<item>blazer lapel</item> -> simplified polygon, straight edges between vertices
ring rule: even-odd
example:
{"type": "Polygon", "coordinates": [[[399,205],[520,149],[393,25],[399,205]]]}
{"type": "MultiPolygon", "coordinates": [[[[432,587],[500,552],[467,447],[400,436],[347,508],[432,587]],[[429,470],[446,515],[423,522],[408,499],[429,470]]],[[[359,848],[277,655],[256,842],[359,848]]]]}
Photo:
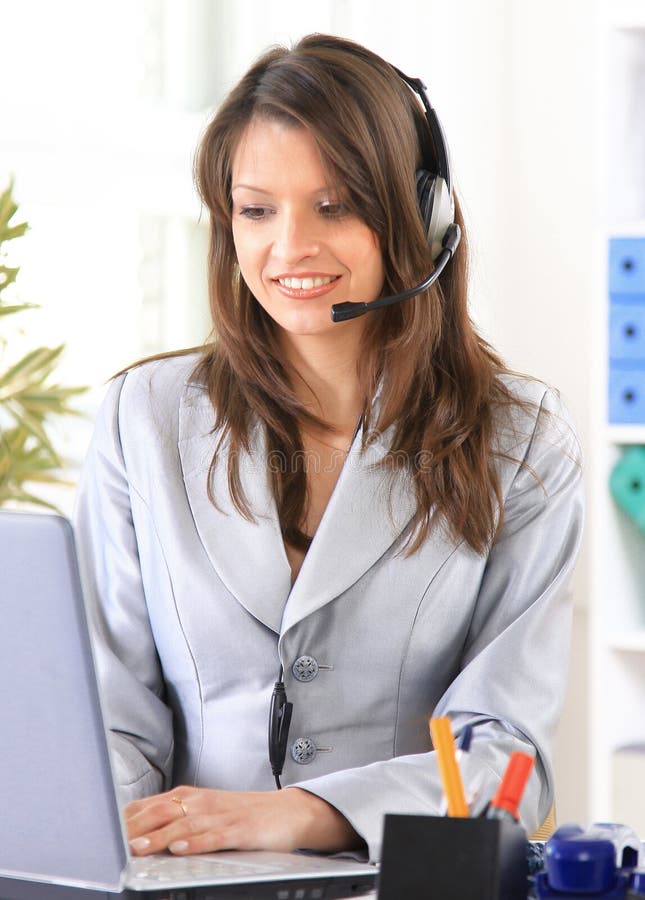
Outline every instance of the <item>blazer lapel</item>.
{"type": "MultiPolygon", "coordinates": [[[[208,471],[218,436],[213,433],[214,413],[204,387],[190,383],[183,394],[179,416],[179,453],[186,491],[198,534],[211,563],[225,586],[254,617],[279,634],[345,592],[402,536],[417,507],[414,488],[402,467],[393,478],[390,470],[375,468],[390,447],[393,427],[361,449],[362,431],[358,429],[334,490],[293,586],[268,475],[266,439],[260,426],[251,433],[251,452],[240,455],[240,479],[257,521],[247,521],[234,507],[228,492],[226,449],[220,454],[211,483],[219,509],[214,507],[207,495],[208,471]]],[[[428,581],[455,547],[454,541],[439,535],[439,528],[423,554],[428,581]]]]}
{"type": "Polygon", "coordinates": [[[392,479],[388,469],[380,470],[373,468],[385,455],[391,441],[392,428],[361,451],[362,430],[356,434],[340,475],[288,599],[281,627],[282,633],[302,619],[344,592],[362,576],[397,540],[410,521],[416,509],[414,488],[402,472],[392,479]]]}
{"type": "Polygon", "coordinates": [[[274,631],[279,633],[284,607],[291,587],[291,575],[268,478],[266,446],[262,430],[257,427],[252,436],[252,455],[243,452],[240,457],[240,474],[242,484],[255,516],[256,522],[248,521],[236,510],[229,496],[226,453],[220,454],[211,482],[218,509],[207,496],[208,471],[218,436],[213,433],[214,413],[207,393],[201,385],[187,384],[180,406],[178,447],[185,487],[198,534],[213,567],[225,586],[252,615],[274,631]]]}

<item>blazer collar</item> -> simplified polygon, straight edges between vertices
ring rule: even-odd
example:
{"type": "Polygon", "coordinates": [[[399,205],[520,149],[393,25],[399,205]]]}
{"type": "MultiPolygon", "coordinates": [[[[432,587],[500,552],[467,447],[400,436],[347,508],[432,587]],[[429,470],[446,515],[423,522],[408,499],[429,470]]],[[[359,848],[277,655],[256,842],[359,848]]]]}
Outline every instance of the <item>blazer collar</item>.
{"type": "MultiPolygon", "coordinates": [[[[393,436],[389,430],[362,449],[362,427],[358,428],[334,490],[293,587],[290,570],[271,490],[264,430],[258,427],[252,432],[250,452],[240,454],[240,479],[257,521],[248,521],[234,507],[228,492],[226,452],[220,453],[211,481],[218,509],[213,506],[206,493],[208,471],[217,439],[213,431],[214,413],[205,389],[190,383],[184,391],[179,414],[179,452],[185,487],[198,534],[212,564],[225,586],[253,616],[277,633],[282,633],[350,588],[397,541],[415,513],[416,501],[413,485],[401,473],[392,478],[390,472],[377,469],[376,464],[383,459],[393,436]]],[[[451,550],[442,543],[436,567],[451,550]]]]}

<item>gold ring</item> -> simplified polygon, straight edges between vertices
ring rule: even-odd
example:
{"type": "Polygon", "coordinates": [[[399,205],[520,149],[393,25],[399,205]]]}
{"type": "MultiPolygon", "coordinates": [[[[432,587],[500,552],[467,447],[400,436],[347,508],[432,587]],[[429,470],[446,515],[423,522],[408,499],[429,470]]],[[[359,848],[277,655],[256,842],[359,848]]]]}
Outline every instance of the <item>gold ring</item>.
{"type": "Polygon", "coordinates": [[[170,799],[172,802],[177,804],[181,809],[184,816],[187,816],[188,814],[187,810],[181,798],[177,797],[171,797],[170,799]]]}

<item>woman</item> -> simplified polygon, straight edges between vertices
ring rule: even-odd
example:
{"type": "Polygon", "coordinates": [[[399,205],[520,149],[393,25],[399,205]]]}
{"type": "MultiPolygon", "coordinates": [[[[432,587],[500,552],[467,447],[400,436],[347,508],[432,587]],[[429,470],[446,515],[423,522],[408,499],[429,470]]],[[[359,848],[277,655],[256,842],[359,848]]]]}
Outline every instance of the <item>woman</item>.
{"type": "MultiPolygon", "coordinates": [[[[345,850],[364,847],[378,859],[384,812],[436,813],[442,806],[441,787],[428,729],[430,715],[449,715],[456,733],[471,723],[475,736],[463,771],[467,790],[478,788],[475,811],[489,800],[513,749],[537,755],[521,811],[527,829],[537,826],[552,803],[551,749],[564,689],[571,612],[567,589],[581,531],[581,486],[575,439],[555,394],[539,383],[512,375],[474,329],[467,312],[467,253],[454,225],[437,229],[422,220],[415,182],[441,170],[441,138],[402,75],[374,54],[344,39],[312,34],[290,49],[270,49],[228,96],[206,131],[197,156],[197,183],[211,215],[210,292],[215,338],[200,350],[144,362],[114,380],[100,414],[79,492],[76,525],[86,585],[94,608],[99,670],[132,846],[134,853],[190,853],[230,848],[345,850]],[[282,678],[293,710],[282,777],[286,789],[276,791],[265,737],[273,685],[282,678]],[[445,231],[455,255],[435,283],[412,298],[340,323],[331,320],[331,305],[370,301],[415,286],[431,271],[445,231]]],[[[446,184],[430,179],[438,203],[446,184]]],[[[464,226],[455,201],[455,224],[464,226]]]]}

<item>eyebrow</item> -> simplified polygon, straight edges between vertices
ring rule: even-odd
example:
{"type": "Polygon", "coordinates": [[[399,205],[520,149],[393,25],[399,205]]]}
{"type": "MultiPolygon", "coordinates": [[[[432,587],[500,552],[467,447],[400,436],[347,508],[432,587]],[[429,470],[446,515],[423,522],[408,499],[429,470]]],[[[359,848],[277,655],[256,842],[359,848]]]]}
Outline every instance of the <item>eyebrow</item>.
{"type": "Polygon", "coordinates": [[[237,183],[232,186],[231,190],[233,191],[241,188],[264,194],[268,196],[271,193],[259,187],[253,185],[242,183],[237,183]]]}
{"type": "MultiPolygon", "coordinates": [[[[272,192],[259,187],[258,186],[245,183],[234,183],[231,188],[231,192],[232,192],[238,189],[245,189],[268,196],[272,196],[272,192]]],[[[330,185],[325,185],[310,193],[313,196],[329,193],[335,189],[330,185]]]]}

